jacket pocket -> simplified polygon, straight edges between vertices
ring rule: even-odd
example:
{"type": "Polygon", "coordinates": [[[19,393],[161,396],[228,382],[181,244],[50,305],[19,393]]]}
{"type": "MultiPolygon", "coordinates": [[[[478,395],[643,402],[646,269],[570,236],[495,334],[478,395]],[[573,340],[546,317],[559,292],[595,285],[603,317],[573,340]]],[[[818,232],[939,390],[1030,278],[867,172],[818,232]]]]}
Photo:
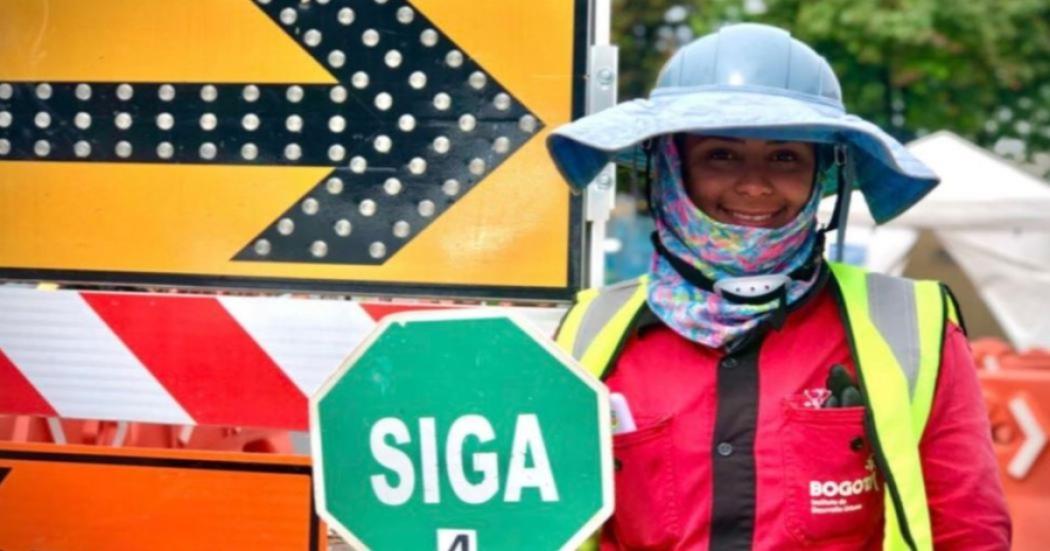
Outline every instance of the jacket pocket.
{"type": "Polygon", "coordinates": [[[788,530],[795,539],[805,545],[869,541],[881,529],[883,512],[883,496],[882,485],[864,429],[865,407],[815,409],[807,408],[785,401],[786,423],[783,438],[784,478],[787,501],[785,509],[788,530]]]}
{"type": "Polygon", "coordinates": [[[626,549],[664,549],[672,547],[680,538],[681,532],[675,470],[673,462],[672,418],[666,418],[652,425],[645,426],[634,432],[613,436],[613,450],[615,469],[615,507],[611,525],[618,542],[626,549]]]}

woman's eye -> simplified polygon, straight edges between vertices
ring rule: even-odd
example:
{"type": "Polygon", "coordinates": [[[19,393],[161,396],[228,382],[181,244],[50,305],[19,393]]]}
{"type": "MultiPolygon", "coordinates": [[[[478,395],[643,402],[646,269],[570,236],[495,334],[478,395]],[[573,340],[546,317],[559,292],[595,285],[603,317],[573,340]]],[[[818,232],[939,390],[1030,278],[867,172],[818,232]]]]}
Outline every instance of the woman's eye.
{"type": "Polygon", "coordinates": [[[713,161],[728,161],[735,160],[737,157],[734,152],[726,149],[717,149],[710,151],[707,155],[707,159],[713,161]]]}
{"type": "Polygon", "coordinates": [[[772,160],[779,162],[794,162],[799,160],[798,156],[794,152],[790,151],[777,151],[772,156],[772,160]]]}

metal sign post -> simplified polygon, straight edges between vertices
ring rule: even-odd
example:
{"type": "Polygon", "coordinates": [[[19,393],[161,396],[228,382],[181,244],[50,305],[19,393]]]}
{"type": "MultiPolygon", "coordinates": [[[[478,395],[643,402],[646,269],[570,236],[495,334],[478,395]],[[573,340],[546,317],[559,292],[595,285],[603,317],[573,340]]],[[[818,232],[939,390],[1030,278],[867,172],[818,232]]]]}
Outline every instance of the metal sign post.
{"type": "MultiPolygon", "coordinates": [[[[615,105],[617,100],[618,68],[618,48],[610,44],[611,8],[609,0],[595,0],[592,34],[594,39],[589,49],[588,62],[587,114],[591,114],[615,105]]],[[[605,239],[606,225],[615,202],[616,182],[615,165],[610,164],[600,173],[592,184],[585,190],[586,220],[588,224],[586,253],[587,257],[587,287],[599,287],[604,285],[605,239]]]]}

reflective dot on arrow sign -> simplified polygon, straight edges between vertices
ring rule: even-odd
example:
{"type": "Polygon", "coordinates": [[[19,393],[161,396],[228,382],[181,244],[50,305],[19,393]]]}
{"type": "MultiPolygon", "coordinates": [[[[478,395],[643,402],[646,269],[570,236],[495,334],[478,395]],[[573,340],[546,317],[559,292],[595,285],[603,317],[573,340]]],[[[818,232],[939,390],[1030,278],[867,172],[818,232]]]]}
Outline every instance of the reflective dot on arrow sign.
{"type": "Polygon", "coordinates": [[[332,171],[283,212],[273,212],[272,222],[230,255],[234,260],[342,264],[381,264],[393,256],[540,130],[542,122],[434,24],[405,0],[381,2],[255,0],[255,5],[338,81],[336,85],[287,83],[85,82],[0,82],[0,161],[37,161],[279,166],[328,166],[332,171]],[[330,183],[334,177],[342,183],[336,189],[330,183]]]}

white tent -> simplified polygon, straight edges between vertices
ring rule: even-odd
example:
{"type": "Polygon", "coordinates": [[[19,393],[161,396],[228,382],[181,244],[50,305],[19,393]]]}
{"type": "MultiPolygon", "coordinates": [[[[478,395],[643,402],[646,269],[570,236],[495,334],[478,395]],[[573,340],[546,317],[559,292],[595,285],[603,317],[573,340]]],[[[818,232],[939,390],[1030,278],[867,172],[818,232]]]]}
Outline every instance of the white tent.
{"type": "MultiPolygon", "coordinates": [[[[917,205],[885,226],[875,228],[859,194],[851,204],[847,248],[866,251],[859,260],[872,269],[899,274],[920,229],[932,230],[972,282],[1015,347],[1022,349],[1037,346],[1050,348],[1050,185],[989,152],[950,132],[942,131],[912,142],[907,148],[941,176],[941,184],[917,205]]],[[[822,210],[829,215],[832,205],[825,203],[822,210]]]]}

